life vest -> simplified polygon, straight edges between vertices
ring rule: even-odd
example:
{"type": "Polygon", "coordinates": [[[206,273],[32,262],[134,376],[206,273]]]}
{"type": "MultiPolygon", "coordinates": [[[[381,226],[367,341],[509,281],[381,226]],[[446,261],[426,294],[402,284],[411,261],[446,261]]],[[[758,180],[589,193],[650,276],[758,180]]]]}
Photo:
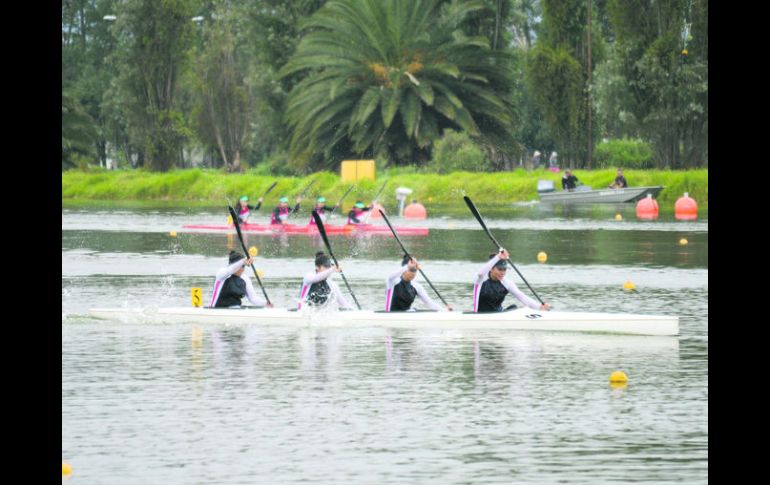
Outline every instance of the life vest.
{"type": "Polygon", "coordinates": [[[479,292],[477,312],[491,312],[502,311],[502,303],[508,293],[508,289],[499,281],[490,278],[483,282],[479,292]]]}
{"type": "Polygon", "coordinates": [[[319,282],[311,284],[308,290],[306,300],[307,298],[308,303],[316,305],[322,305],[326,303],[331,293],[331,289],[326,280],[324,280],[319,282]]]}
{"type": "Polygon", "coordinates": [[[389,311],[405,311],[409,310],[417,295],[417,291],[410,282],[405,281],[402,279],[399,283],[394,286],[392,292],[389,311]]]}
{"type": "Polygon", "coordinates": [[[232,275],[224,281],[224,282],[215,306],[217,308],[224,308],[236,305],[241,305],[242,299],[246,294],[246,283],[240,276],[232,275]]]}

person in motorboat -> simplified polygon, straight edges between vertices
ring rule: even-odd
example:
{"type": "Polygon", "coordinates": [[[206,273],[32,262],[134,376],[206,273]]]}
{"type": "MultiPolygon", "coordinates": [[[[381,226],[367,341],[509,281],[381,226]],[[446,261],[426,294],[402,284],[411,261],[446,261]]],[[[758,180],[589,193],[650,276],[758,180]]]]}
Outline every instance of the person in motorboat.
{"type": "Polygon", "coordinates": [[[340,273],[342,268],[333,265],[330,257],[321,251],[316,253],[315,258],[315,272],[309,272],[303,278],[297,309],[301,309],[304,304],[310,306],[320,306],[326,304],[331,296],[334,298],[339,308],[349,309],[353,309],[353,307],[341,292],[339,287],[331,278],[335,272],[340,273]]]}
{"type": "MultiPolygon", "coordinates": [[[[438,311],[442,311],[442,307],[429,297],[427,293],[419,282],[414,281],[420,267],[417,261],[409,256],[405,255],[402,260],[401,267],[386,278],[386,304],[385,311],[389,312],[402,311],[415,311],[411,307],[416,297],[419,297],[422,302],[432,310],[438,311]]],[[[447,305],[447,310],[452,311],[452,305],[447,305]]]]}
{"type": "MultiPolygon", "coordinates": [[[[317,198],[315,206],[313,210],[317,212],[324,222],[326,221],[325,214],[326,211],[332,212],[332,211],[336,210],[338,206],[327,206],[325,197],[321,197],[323,196],[317,198]]],[[[314,225],[316,224],[315,220],[312,216],[312,210],[309,224],[314,225]]]]}
{"type": "Polygon", "coordinates": [[[246,258],[241,254],[232,250],[229,254],[229,262],[227,267],[220,268],[217,272],[211,300],[209,307],[220,308],[240,307],[242,303],[242,298],[246,296],[251,304],[260,307],[273,307],[273,304],[267,304],[265,299],[258,296],[254,288],[250,279],[244,273],[246,266],[253,264],[253,257],[246,258]]]}
{"type": "Polygon", "coordinates": [[[616,173],[616,177],[613,182],[613,183],[608,186],[612,189],[624,188],[628,187],[627,181],[623,175],[622,169],[618,168],[616,173]]]}
{"type": "Polygon", "coordinates": [[[279,199],[279,205],[272,211],[271,218],[271,224],[285,224],[287,220],[290,213],[295,213],[299,211],[301,198],[299,196],[296,200],[296,204],[293,208],[289,208],[288,201],[287,197],[284,196],[279,199]]]}
{"type": "Polygon", "coordinates": [[[372,210],[372,205],[367,206],[366,207],[362,201],[357,201],[349,212],[348,215],[347,224],[362,224],[363,222],[361,218],[364,212],[372,210]]]}
{"type": "Polygon", "coordinates": [[[562,189],[570,192],[575,190],[576,186],[579,181],[576,176],[572,174],[571,170],[566,169],[562,178],[562,189]]]}
{"type": "MultiPolygon", "coordinates": [[[[502,305],[504,299],[510,293],[529,308],[543,310],[550,310],[550,305],[546,303],[540,304],[520,291],[515,283],[506,277],[509,254],[505,249],[501,248],[499,253],[494,253],[489,256],[489,261],[482,266],[477,275],[474,286],[473,301],[473,311],[478,313],[487,312],[499,312],[504,311],[502,305]]],[[[508,306],[505,310],[516,309],[516,304],[508,306]]]]}
{"type": "Polygon", "coordinates": [[[260,209],[263,201],[263,197],[259,197],[257,205],[248,205],[249,197],[244,195],[239,200],[236,204],[234,208],[236,214],[238,214],[239,221],[242,225],[248,223],[248,219],[250,215],[249,210],[256,210],[260,209]]]}

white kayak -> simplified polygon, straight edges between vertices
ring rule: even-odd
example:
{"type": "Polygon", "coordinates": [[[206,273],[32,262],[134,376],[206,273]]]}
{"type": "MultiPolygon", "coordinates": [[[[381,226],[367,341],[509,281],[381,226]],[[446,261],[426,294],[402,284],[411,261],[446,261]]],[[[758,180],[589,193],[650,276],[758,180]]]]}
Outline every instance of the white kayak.
{"type": "Polygon", "coordinates": [[[299,311],[276,308],[228,308],[171,307],[154,309],[100,308],[90,309],[89,314],[98,318],[150,322],[224,323],[297,326],[301,327],[318,325],[329,326],[451,329],[507,329],[607,333],[666,336],[679,335],[679,319],[675,316],[645,315],[579,312],[543,311],[521,308],[510,311],[491,313],[416,311],[402,312],[388,312],[365,310],[337,311],[306,309],[299,311]]]}

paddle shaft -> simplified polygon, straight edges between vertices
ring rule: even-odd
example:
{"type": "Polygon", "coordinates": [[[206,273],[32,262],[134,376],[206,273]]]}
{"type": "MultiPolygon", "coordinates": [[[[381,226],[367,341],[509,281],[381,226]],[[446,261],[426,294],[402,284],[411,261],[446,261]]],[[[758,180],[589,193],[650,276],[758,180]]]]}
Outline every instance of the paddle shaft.
{"type": "Polygon", "coordinates": [[[341,205],[343,201],[350,192],[353,189],[354,185],[351,185],[344,194],[339,201],[329,212],[329,216],[331,216],[331,215],[337,207],[341,206],[341,205]]]}
{"type": "MultiPolygon", "coordinates": [[[[390,222],[384,212],[380,209],[379,211],[385,221],[393,234],[395,238],[405,255],[411,259],[411,256],[403,244],[390,222]]],[[[420,273],[439,298],[444,304],[445,306],[449,306],[448,304],[440,294],[429,279],[422,270],[418,268],[420,273]]]]}
{"type": "MultiPolygon", "coordinates": [[[[377,193],[374,199],[372,199],[372,207],[374,204],[379,198],[379,197],[382,193],[386,187],[387,181],[385,181],[378,192],[377,193]]],[[[372,211],[369,211],[364,221],[364,223],[368,223],[372,211]]]]}
{"type": "MultiPolygon", "coordinates": [[[[243,251],[247,258],[249,254],[244,242],[238,218],[232,206],[228,205],[228,209],[231,215],[237,232],[238,238],[241,244],[243,251]]],[[[268,305],[272,305],[264,287],[253,264],[250,265],[262,291],[266,301],[268,305]]]]}
{"type": "Polygon", "coordinates": [[[262,197],[262,199],[263,199],[274,189],[278,182],[273,182],[273,183],[266,191],[262,197]]]}
{"type": "MultiPolygon", "coordinates": [[[[463,196],[464,199],[469,208],[488,236],[497,247],[499,251],[503,248],[490,232],[477,209],[468,196],[463,196]]],[[[543,301],[523,276],[510,259],[505,259],[517,273],[541,304],[545,304],[543,301]]]]}
{"type": "MultiPolygon", "coordinates": [[[[316,223],[318,229],[320,233],[328,251],[330,256],[334,262],[335,266],[339,267],[338,262],[333,254],[330,244],[327,237],[323,222],[316,210],[312,210],[312,215],[316,223]]],[[[338,274],[340,274],[359,310],[361,310],[361,307],[354,294],[349,284],[342,271],[338,274]]]]}

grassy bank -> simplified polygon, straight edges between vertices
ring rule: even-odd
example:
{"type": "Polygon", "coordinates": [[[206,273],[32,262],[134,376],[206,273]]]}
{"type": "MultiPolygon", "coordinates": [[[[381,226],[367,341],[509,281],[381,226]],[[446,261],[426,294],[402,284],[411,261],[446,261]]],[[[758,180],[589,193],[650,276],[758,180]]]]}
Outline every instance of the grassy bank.
{"type": "MultiPolygon", "coordinates": [[[[350,185],[340,181],[339,175],[328,172],[321,172],[304,177],[275,177],[252,174],[227,174],[218,170],[187,169],[163,173],[154,173],[136,170],[96,172],[67,171],[62,173],[62,199],[70,201],[85,200],[130,201],[134,200],[221,204],[226,198],[234,202],[240,195],[247,195],[253,200],[261,196],[274,181],[279,183],[268,197],[265,204],[272,205],[282,195],[293,197],[300,194],[313,178],[317,181],[308,193],[309,197],[323,195],[334,204],[350,185]]],[[[504,204],[538,199],[536,189],[538,180],[552,180],[559,191],[562,174],[539,170],[529,172],[522,170],[500,173],[482,173],[460,172],[444,175],[417,173],[407,170],[392,169],[378,174],[376,181],[359,181],[343,205],[348,208],[357,198],[368,202],[386,181],[383,199],[393,203],[395,188],[403,186],[414,190],[410,197],[428,205],[432,204],[444,206],[462,203],[462,195],[467,194],[477,203],[491,204],[496,203],[504,204]]],[[[634,170],[623,171],[631,186],[663,185],[665,188],[657,198],[662,210],[673,209],[675,201],[686,191],[697,201],[699,208],[708,208],[708,169],[686,171],[634,170]]],[[[581,182],[596,189],[604,188],[614,179],[615,169],[589,171],[576,169],[575,174],[581,182]]]]}

